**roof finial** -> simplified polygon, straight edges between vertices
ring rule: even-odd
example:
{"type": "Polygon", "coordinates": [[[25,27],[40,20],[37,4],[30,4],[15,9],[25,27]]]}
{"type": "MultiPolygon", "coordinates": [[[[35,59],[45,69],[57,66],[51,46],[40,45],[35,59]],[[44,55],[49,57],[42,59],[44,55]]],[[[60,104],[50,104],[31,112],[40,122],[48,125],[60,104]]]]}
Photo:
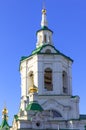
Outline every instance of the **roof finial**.
{"type": "Polygon", "coordinates": [[[9,129],[10,128],[8,122],[7,123],[8,117],[8,111],[6,107],[6,105],[2,111],[2,116],[3,118],[2,123],[0,127],[2,130],[2,128],[9,129]]]}
{"type": "Polygon", "coordinates": [[[2,111],[3,119],[7,120],[7,119],[8,115],[7,117],[8,111],[6,107],[4,107],[4,109],[2,111]]]}
{"type": "Polygon", "coordinates": [[[2,118],[7,120],[8,115],[7,117],[8,111],[6,106],[6,102],[4,102],[4,107],[2,111],[2,116],[3,114],[2,118]]]}
{"type": "Polygon", "coordinates": [[[47,27],[48,23],[47,22],[46,15],[45,2],[46,1],[43,1],[43,5],[42,14],[41,27],[44,28],[42,27],[47,27]]]}

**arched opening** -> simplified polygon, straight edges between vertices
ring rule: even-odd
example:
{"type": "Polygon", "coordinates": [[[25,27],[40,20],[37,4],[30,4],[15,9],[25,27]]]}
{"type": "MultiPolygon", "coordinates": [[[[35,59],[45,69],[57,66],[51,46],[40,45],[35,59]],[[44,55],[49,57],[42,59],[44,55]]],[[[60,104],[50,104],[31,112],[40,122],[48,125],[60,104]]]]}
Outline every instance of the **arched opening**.
{"type": "Polygon", "coordinates": [[[53,90],[52,77],[52,70],[50,68],[46,68],[48,69],[45,69],[44,74],[44,88],[48,91],[52,91],[53,90]]]}
{"type": "Polygon", "coordinates": [[[39,43],[43,42],[42,41],[42,36],[40,35],[39,39],[39,43]]]}
{"type": "Polygon", "coordinates": [[[49,36],[49,43],[51,40],[51,36],[49,36]]]}
{"type": "Polygon", "coordinates": [[[68,92],[68,86],[67,83],[68,85],[67,80],[67,74],[64,70],[62,74],[63,86],[63,93],[67,94],[68,92]]]}
{"type": "Polygon", "coordinates": [[[51,52],[51,50],[50,49],[46,49],[45,53],[46,53],[50,54],[51,52]]]}
{"type": "Polygon", "coordinates": [[[44,38],[44,42],[46,43],[47,42],[47,38],[45,33],[44,38]]]}
{"type": "Polygon", "coordinates": [[[28,84],[29,88],[34,86],[34,76],[33,71],[30,71],[28,77],[28,84]]]}

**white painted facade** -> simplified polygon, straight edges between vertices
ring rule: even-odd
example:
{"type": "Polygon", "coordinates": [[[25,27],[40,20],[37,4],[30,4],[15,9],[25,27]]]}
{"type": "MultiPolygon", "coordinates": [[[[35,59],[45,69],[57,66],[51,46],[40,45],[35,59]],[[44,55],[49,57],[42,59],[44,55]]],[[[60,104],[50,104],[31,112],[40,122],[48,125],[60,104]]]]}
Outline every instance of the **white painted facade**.
{"type": "Polygon", "coordinates": [[[23,129],[21,128],[27,129],[25,128],[32,129],[55,129],[59,130],[60,129],[68,129],[85,130],[86,120],[86,119],[80,118],[79,107],[79,97],[77,96],[73,96],[72,93],[72,63],[73,61],[68,57],[58,51],[54,46],[52,40],[52,32],[47,26],[46,14],[46,10],[44,10],[44,13],[42,10],[42,19],[41,26],[45,28],[40,30],[37,33],[37,40],[36,49],[33,54],[29,57],[22,60],[21,61],[20,67],[21,81],[21,97],[20,110],[18,114],[18,118],[17,122],[15,118],[14,118],[12,130],[23,129]],[[33,101],[37,101],[39,105],[40,104],[44,111],[40,112],[32,111],[33,110],[26,111],[28,104],[33,101]],[[39,90],[36,92],[29,92],[30,88],[32,87],[34,86],[39,90]],[[38,53],[37,49],[39,49],[38,53]],[[48,88],[49,86],[50,84],[50,88],[48,88]]]}

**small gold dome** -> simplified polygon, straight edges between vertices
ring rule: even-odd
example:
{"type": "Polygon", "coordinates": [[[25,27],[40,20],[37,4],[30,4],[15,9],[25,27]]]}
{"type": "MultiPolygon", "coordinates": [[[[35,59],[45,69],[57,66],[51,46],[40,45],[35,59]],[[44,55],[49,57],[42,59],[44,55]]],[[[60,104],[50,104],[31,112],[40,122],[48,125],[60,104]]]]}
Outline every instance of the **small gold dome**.
{"type": "Polygon", "coordinates": [[[8,113],[7,107],[6,109],[5,107],[2,111],[2,114],[5,115],[8,113]]]}
{"type": "Polygon", "coordinates": [[[42,13],[45,14],[46,14],[46,9],[42,9],[42,13]]]}
{"type": "Polygon", "coordinates": [[[38,89],[38,88],[34,86],[29,88],[29,93],[37,93],[38,89]]]}

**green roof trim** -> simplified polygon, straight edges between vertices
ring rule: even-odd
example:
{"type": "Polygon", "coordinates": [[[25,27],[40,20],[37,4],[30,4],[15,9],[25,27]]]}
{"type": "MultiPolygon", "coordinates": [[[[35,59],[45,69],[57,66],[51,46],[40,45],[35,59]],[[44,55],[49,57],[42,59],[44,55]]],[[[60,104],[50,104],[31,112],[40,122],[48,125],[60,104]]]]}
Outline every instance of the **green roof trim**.
{"type": "Polygon", "coordinates": [[[27,56],[22,56],[21,59],[21,61],[29,57],[27,56]]]}
{"type": "Polygon", "coordinates": [[[54,54],[55,55],[60,55],[72,61],[73,63],[73,60],[69,57],[65,55],[58,50],[52,45],[48,44],[44,44],[46,45],[43,45],[39,47],[32,51],[32,54],[29,56],[25,56],[21,57],[21,60],[20,61],[26,60],[28,58],[36,54],[42,54],[45,55],[43,54],[47,55],[45,54],[52,55],[54,54]],[[53,49],[54,47],[54,50],[58,53],[41,53],[41,50],[46,47],[48,46],[51,46],[53,49]]]}
{"type": "Polygon", "coordinates": [[[26,110],[27,111],[31,110],[38,111],[43,111],[43,107],[42,109],[41,105],[38,104],[38,102],[30,102],[27,107],[26,110]]]}
{"type": "Polygon", "coordinates": [[[47,27],[45,26],[44,26],[36,32],[36,34],[41,31],[47,31],[45,30],[52,32],[53,34],[53,31],[47,27]]]}
{"type": "Polygon", "coordinates": [[[57,50],[53,45],[47,44],[45,42],[45,45],[43,45],[37,48],[33,51],[32,50],[32,54],[59,54],[61,52],[57,50]],[[41,53],[40,51],[47,46],[50,46],[55,49],[55,51],[58,53],[41,53]]]}
{"type": "Polygon", "coordinates": [[[15,120],[18,121],[18,115],[14,115],[15,120]]]}
{"type": "Polygon", "coordinates": [[[80,120],[86,120],[86,115],[82,114],[80,114],[80,118],[79,116],[80,120]]]}
{"type": "Polygon", "coordinates": [[[32,50],[32,55],[35,54],[41,53],[39,52],[42,50],[43,46],[44,45],[41,46],[37,48],[33,51],[32,50]]]}
{"type": "Polygon", "coordinates": [[[75,98],[79,96],[76,95],[75,96],[71,96],[71,98],[75,98]]]}
{"type": "Polygon", "coordinates": [[[0,125],[0,130],[3,130],[1,129],[6,128],[6,130],[9,130],[10,127],[6,119],[3,119],[1,126],[0,125]]]}
{"type": "Polygon", "coordinates": [[[58,53],[50,53],[50,56],[52,54],[61,55],[68,59],[70,59],[73,63],[73,60],[69,57],[65,55],[58,50],[52,45],[48,44],[44,44],[46,45],[43,45],[37,48],[33,51],[32,50],[32,55],[35,54],[49,54],[47,53],[41,53],[40,51],[47,46],[52,46],[50,47],[54,48],[54,50],[58,53]]]}

